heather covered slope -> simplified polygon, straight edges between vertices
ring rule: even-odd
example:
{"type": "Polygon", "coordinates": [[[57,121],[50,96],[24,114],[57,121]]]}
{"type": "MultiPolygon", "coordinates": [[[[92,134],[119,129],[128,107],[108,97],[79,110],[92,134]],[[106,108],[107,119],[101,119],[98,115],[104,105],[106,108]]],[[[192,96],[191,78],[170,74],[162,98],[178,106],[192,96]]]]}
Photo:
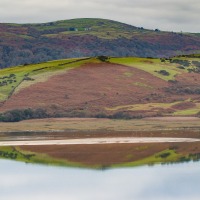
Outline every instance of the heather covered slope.
{"type": "Polygon", "coordinates": [[[123,118],[137,118],[149,116],[195,116],[199,114],[200,106],[200,55],[192,55],[194,56],[176,57],[169,59],[156,59],[129,57],[127,58],[108,58],[110,59],[94,58],[68,59],[15,67],[1,70],[0,73],[0,98],[1,102],[0,109],[2,121],[14,121],[22,119],[52,117],[100,117],[123,118]]]}
{"type": "Polygon", "coordinates": [[[168,57],[173,55],[186,54],[200,50],[200,38],[198,34],[190,34],[167,32],[162,32],[157,29],[153,30],[147,30],[143,28],[139,28],[129,25],[114,21],[101,19],[73,19],[41,24],[0,24],[0,68],[4,68],[10,66],[14,66],[27,63],[35,63],[64,58],[81,57],[92,57],[101,55],[116,56],[161,57],[168,57]]]}

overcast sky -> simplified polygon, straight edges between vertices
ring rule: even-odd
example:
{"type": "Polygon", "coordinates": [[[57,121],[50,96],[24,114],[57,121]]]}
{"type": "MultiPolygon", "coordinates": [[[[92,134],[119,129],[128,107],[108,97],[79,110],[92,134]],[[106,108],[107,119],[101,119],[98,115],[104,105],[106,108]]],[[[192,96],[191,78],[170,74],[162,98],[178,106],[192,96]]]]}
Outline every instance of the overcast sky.
{"type": "Polygon", "coordinates": [[[0,0],[0,22],[30,23],[47,22],[66,19],[79,18],[102,18],[115,20],[137,26],[152,29],[158,28],[162,30],[192,32],[200,32],[199,18],[200,16],[200,0],[0,0]]]}

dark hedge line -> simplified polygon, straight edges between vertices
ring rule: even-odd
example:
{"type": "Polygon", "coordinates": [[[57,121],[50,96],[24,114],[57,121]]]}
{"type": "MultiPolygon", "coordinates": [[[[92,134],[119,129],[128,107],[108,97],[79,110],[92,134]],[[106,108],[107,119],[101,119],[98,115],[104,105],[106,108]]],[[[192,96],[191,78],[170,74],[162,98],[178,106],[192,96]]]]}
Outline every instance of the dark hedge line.
{"type": "Polygon", "coordinates": [[[49,117],[46,111],[43,109],[37,108],[39,109],[33,110],[29,108],[27,109],[21,110],[17,109],[5,112],[6,113],[1,113],[0,116],[0,122],[18,122],[22,120],[31,119],[41,118],[45,118],[49,117]]]}
{"type": "Polygon", "coordinates": [[[48,114],[46,110],[39,108],[34,110],[29,108],[27,109],[25,109],[21,110],[17,109],[5,112],[0,114],[0,122],[18,122],[23,120],[34,119],[50,118],[55,117],[55,118],[64,117],[73,118],[77,117],[82,118],[88,117],[95,118],[100,118],[119,119],[140,119],[144,117],[141,115],[135,115],[124,112],[119,112],[109,115],[104,113],[100,113],[95,115],[90,113],[78,112],[69,112],[60,114],[56,114],[52,115],[48,114]]]}
{"type": "Polygon", "coordinates": [[[115,113],[111,115],[107,115],[103,113],[98,114],[93,117],[98,118],[102,118],[117,119],[128,119],[126,120],[131,119],[139,119],[144,118],[144,116],[137,114],[139,115],[132,115],[128,113],[124,112],[118,112],[116,113],[115,113]]]}

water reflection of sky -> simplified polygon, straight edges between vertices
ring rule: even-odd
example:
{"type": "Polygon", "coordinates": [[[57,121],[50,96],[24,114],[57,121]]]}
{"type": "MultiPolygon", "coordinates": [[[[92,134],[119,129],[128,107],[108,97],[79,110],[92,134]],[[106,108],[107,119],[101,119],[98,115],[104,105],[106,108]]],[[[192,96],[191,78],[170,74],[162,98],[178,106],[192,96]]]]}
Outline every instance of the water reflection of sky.
{"type": "Polygon", "coordinates": [[[200,200],[200,192],[199,188],[200,182],[200,162],[196,163],[187,163],[183,164],[159,166],[117,169],[102,171],[88,170],[84,169],[62,168],[42,166],[26,164],[17,162],[13,162],[4,160],[0,160],[0,199],[5,200],[53,200],[57,199],[74,200],[151,200],[200,200]]]}

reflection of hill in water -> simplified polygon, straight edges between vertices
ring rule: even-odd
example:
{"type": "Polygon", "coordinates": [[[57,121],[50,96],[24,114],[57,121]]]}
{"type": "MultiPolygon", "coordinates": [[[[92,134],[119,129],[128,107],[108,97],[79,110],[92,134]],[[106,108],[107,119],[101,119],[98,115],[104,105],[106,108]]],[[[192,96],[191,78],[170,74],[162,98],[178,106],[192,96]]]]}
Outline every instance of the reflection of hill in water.
{"type": "Polygon", "coordinates": [[[160,163],[172,163],[192,161],[196,161],[200,160],[200,148],[199,141],[195,143],[180,143],[146,144],[112,144],[90,145],[82,145],[40,146],[9,147],[0,147],[0,157],[4,159],[9,159],[29,163],[48,164],[46,165],[64,166],[83,167],[90,168],[105,169],[115,167],[142,166],[140,165],[152,165],[160,163]]]}

